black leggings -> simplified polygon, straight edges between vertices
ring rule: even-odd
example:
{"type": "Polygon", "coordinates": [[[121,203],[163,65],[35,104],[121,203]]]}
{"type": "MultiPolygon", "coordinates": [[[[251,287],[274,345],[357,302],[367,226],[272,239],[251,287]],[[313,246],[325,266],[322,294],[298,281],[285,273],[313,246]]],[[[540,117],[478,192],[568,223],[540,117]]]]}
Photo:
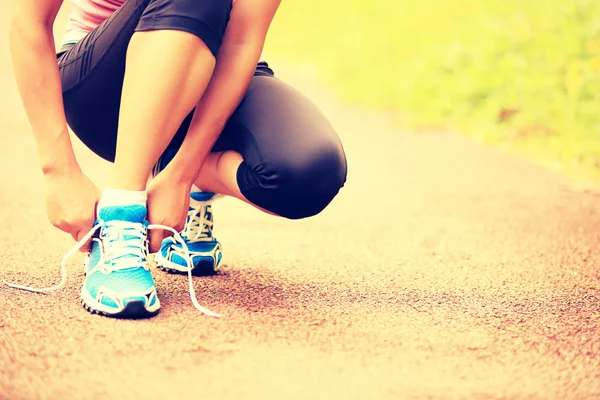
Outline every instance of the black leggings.
{"type": "MultiPolygon", "coordinates": [[[[228,122],[213,149],[214,153],[233,149],[245,158],[237,172],[237,181],[243,195],[252,203],[275,214],[292,219],[298,219],[318,214],[331,202],[345,182],[347,171],[345,154],[337,134],[324,116],[312,102],[298,91],[276,78],[266,63],[259,63],[250,86],[243,100],[228,122]]],[[[107,20],[76,44],[62,49],[58,56],[65,111],[69,125],[74,132],[91,150],[108,161],[114,162],[121,93],[124,77],[127,46],[135,31],[144,30],[173,29],[189,31],[200,37],[214,54],[218,51],[229,16],[231,1],[196,2],[198,0],[129,0],[107,20]],[[191,23],[189,16],[177,18],[160,18],[161,14],[172,15],[177,12],[165,13],[173,4],[177,4],[177,11],[186,16],[189,9],[195,23],[191,23]],[[198,10],[197,3],[214,4],[207,10],[198,10]]],[[[182,123],[175,136],[163,154],[163,159],[171,159],[183,141],[192,117],[191,113],[182,123]]]]}

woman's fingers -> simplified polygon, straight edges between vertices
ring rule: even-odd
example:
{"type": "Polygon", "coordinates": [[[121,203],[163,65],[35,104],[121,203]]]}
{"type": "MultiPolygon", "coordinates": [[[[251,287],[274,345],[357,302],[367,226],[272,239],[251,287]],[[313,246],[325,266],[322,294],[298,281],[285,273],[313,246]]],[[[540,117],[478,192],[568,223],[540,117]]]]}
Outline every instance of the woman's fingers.
{"type": "Polygon", "coordinates": [[[163,240],[165,236],[165,231],[161,229],[151,229],[149,232],[149,239],[150,251],[151,253],[155,253],[159,251],[163,240]]]}
{"type": "MultiPolygon", "coordinates": [[[[84,228],[80,230],[79,230],[75,233],[72,234],[72,236],[75,240],[77,242],[81,241],[89,232],[91,228],[84,228]]],[[[91,247],[92,238],[90,238],[80,249],[80,251],[85,253],[90,251],[91,247]]]]}

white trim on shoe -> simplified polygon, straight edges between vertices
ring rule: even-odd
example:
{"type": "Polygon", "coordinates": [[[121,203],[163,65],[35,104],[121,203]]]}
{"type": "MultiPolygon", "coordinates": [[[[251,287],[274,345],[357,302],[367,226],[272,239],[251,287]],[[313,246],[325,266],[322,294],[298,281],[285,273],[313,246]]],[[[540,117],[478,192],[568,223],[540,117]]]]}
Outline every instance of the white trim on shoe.
{"type": "Polygon", "coordinates": [[[157,295],[156,287],[154,287],[150,290],[145,292],[130,292],[124,297],[122,293],[118,296],[111,294],[110,290],[102,286],[98,288],[96,299],[94,299],[86,288],[84,283],[81,290],[81,296],[82,304],[90,308],[91,310],[110,315],[119,315],[125,310],[125,306],[123,306],[121,298],[142,297],[148,299],[144,307],[149,315],[157,313],[160,308],[160,301],[157,295]],[[105,305],[99,301],[105,294],[118,305],[119,309],[105,305]],[[150,306],[153,295],[156,299],[154,305],[150,306]]]}
{"type": "MultiPolygon", "coordinates": [[[[184,259],[188,258],[192,264],[192,272],[196,267],[193,263],[194,256],[211,257],[213,260],[213,269],[215,273],[218,272],[223,261],[223,254],[221,249],[221,245],[218,241],[216,247],[211,253],[193,252],[189,252],[187,256],[172,249],[174,244],[170,247],[168,256],[170,259],[173,253],[184,259]],[[221,260],[217,259],[219,254],[221,255],[221,260]]],[[[162,251],[158,251],[154,256],[155,261],[159,268],[163,268],[168,270],[172,270],[181,273],[187,273],[189,268],[186,265],[185,267],[168,259],[163,256],[162,251]]],[[[185,251],[182,249],[176,249],[178,250],[185,251]]]]}

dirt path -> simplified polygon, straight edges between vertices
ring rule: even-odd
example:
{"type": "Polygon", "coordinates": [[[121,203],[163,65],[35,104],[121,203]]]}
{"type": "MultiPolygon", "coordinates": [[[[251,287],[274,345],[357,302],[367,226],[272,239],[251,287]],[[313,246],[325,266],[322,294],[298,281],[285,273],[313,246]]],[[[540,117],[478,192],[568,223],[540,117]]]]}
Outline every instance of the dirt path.
{"type": "MultiPolygon", "coordinates": [[[[194,280],[201,302],[224,316],[219,321],[201,316],[190,303],[184,278],[155,273],[164,310],[151,321],[117,321],[87,314],[79,304],[81,257],[69,263],[70,278],[66,289],[50,295],[28,294],[0,286],[0,399],[155,399],[159,398],[270,399],[522,398],[587,399],[600,397],[600,213],[599,195],[573,191],[568,181],[529,164],[449,135],[433,134],[414,135],[397,131],[380,116],[349,108],[294,78],[331,118],[346,145],[350,168],[347,186],[327,211],[311,220],[292,222],[267,216],[229,198],[215,204],[217,235],[224,243],[227,265],[218,277],[194,280]]],[[[2,161],[0,203],[0,278],[32,285],[48,285],[59,280],[59,259],[72,242],[47,224],[33,144],[11,74],[5,41],[0,41],[0,157],[2,161]]],[[[106,166],[78,147],[85,169],[101,183],[106,176],[106,166]]],[[[0,37],[6,33],[6,6],[0,6],[0,37]]]]}

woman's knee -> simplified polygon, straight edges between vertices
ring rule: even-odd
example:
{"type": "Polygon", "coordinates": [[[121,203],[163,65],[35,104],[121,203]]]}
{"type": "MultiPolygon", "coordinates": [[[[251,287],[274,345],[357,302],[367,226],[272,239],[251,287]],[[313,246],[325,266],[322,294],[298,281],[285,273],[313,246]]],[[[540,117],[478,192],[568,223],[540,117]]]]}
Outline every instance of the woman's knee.
{"type": "Polygon", "coordinates": [[[238,171],[238,179],[243,193],[251,202],[280,216],[291,219],[300,219],[317,215],[327,207],[345,184],[347,172],[346,158],[340,145],[336,143],[332,146],[319,148],[301,158],[283,158],[258,164],[251,169],[244,162],[238,171]]]}

